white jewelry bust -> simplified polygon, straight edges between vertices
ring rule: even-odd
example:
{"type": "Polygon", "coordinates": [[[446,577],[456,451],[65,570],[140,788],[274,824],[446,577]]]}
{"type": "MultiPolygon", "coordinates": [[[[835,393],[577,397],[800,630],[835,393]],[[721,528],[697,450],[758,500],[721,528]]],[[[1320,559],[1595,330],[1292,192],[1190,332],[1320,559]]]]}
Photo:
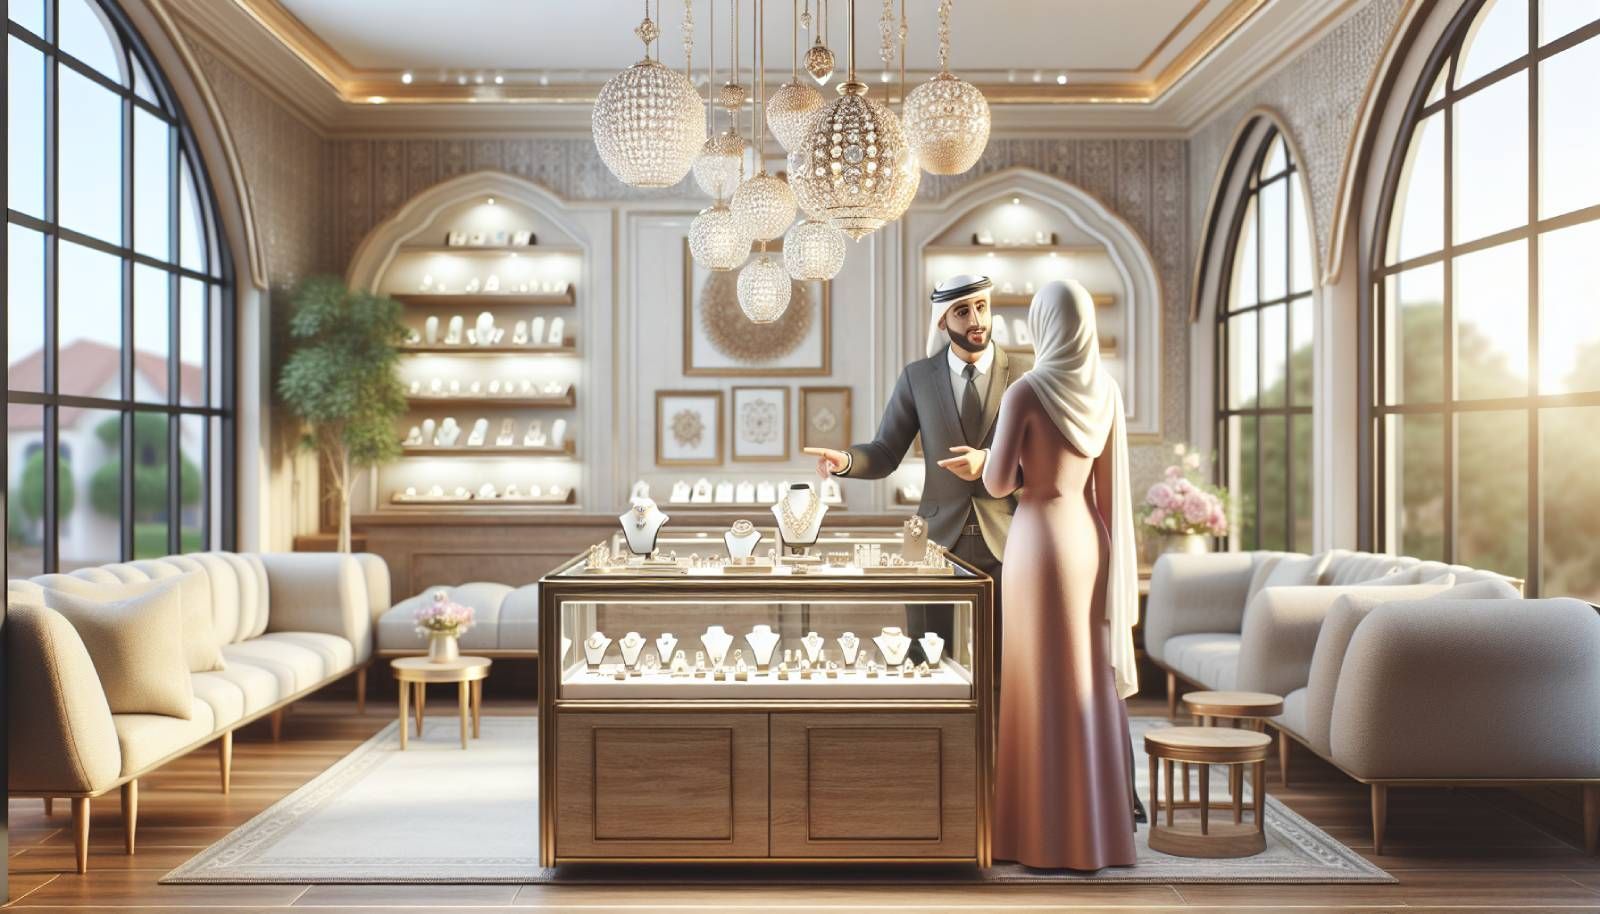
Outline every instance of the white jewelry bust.
{"type": "Polygon", "coordinates": [[[632,499],[630,509],[618,517],[630,551],[636,555],[647,556],[654,552],[659,529],[671,518],[661,511],[653,500],[646,498],[632,499]]]}
{"type": "Polygon", "coordinates": [[[816,632],[812,631],[799,640],[806,654],[806,658],[815,665],[826,641],[816,632]]]}
{"type": "Polygon", "coordinates": [[[664,632],[655,639],[657,654],[663,665],[668,664],[673,655],[673,651],[677,643],[677,638],[671,632],[664,632]]]}
{"type": "Polygon", "coordinates": [[[694,483],[691,494],[690,501],[698,504],[709,503],[713,502],[713,485],[708,478],[701,478],[694,483]]]}
{"type": "Polygon", "coordinates": [[[785,545],[800,546],[814,544],[819,536],[823,519],[828,509],[815,489],[804,483],[796,483],[787,487],[771,510],[778,523],[780,541],[785,545]]]}
{"type": "Polygon", "coordinates": [[[757,484],[755,494],[755,500],[759,503],[771,503],[775,502],[778,496],[778,491],[776,487],[772,482],[762,481],[757,484]]]}
{"type": "Polygon", "coordinates": [[[583,646],[585,658],[590,668],[595,668],[600,665],[612,640],[597,630],[585,639],[583,646]]]}
{"type": "Polygon", "coordinates": [[[836,641],[840,648],[845,665],[854,667],[861,645],[860,639],[852,632],[846,630],[836,641]]]}
{"type": "Polygon", "coordinates": [[[714,492],[714,503],[723,504],[733,503],[734,499],[734,484],[730,481],[724,481],[716,484],[714,492]]]}
{"type": "Polygon", "coordinates": [[[754,483],[747,481],[740,481],[736,487],[734,501],[739,504],[752,504],[756,503],[756,491],[754,483]]]}
{"type": "Polygon", "coordinates": [[[630,499],[649,498],[651,493],[650,485],[645,481],[641,479],[634,483],[630,493],[630,499]]]}
{"type": "Polygon", "coordinates": [[[733,637],[725,631],[721,625],[712,625],[703,633],[700,640],[708,655],[713,669],[720,668],[733,641],[733,637]]]}
{"type": "Polygon", "coordinates": [[[640,654],[646,643],[645,639],[637,632],[630,631],[626,634],[618,642],[624,665],[631,669],[637,666],[640,654]]]}
{"type": "Polygon", "coordinates": [[[887,665],[893,668],[903,663],[912,643],[911,639],[904,634],[900,627],[884,627],[879,635],[873,638],[887,665]]]}
{"type": "Polygon", "coordinates": [[[925,655],[927,664],[931,667],[937,667],[940,663],[945,643],[941,636],[933,632],[927,632],[919,640],[925,655]]]}
{"type": "Polygon", "coordinates": [[[769,667],[776,647],[782,637],[771,630],[770,626],[765,624],[757,624],[745,637],[753,652],[758,668],[765,669],[769,667]]]}
{"type": "Polygon", "coordinates": [[[546,319],[542,316],[537,316],[530,321],[529,332],[529,342],[531,345],[538,346],[543,344],[545,333],[546,319]]]}
{"type": "MultiPolygon", "coordinates": [[[[687,503],[692,499],[690,484],[686,481],[680,480],[673,485],[669,498],[669,502],[674,504],[687,503]]],[[[645,492],[648,493],[648,487],[645,492]]]]}
{"type": "Polygon", "coordinates": [[[744,519],[735,521],[729,530],[724,533],[724,540],[730,558],[739,558],[751,556],[762,538],[760,531],[756,529],[751,521],[744,519]]]}

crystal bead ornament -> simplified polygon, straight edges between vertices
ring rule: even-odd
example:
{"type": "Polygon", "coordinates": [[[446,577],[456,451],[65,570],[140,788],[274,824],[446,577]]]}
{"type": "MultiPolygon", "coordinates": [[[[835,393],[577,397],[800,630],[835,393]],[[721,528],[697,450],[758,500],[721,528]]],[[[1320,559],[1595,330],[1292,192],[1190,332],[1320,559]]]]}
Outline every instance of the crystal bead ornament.
{"type": "Polygon", "coordinates": [[[926,82],[912,89],[906,96],[902,112],[907,141],[922,167],[931,174],[952,175],[966,172],[978,161],[986,147],[991,125],[989,105],[979,89],[948,71],[951,0],[941,0],[939,7],[939,57],[940,71],[926,82]]]}
{"type": "Polygon", "coordinates": [[[737,283],[737,295],[740,308],[747,318],[754,323],[765,324],[778,320],[788,308],[792,292],[791,281],[786,269],[764,250],[740,270],[737,283]]]}
{"type": "Polygon", "coordinates": [[[766,124],[787,152],[802,148],[811,119],[824,104],[824,98],[816,89],[801,82],[794,81],[784,83],[766,103],[766,124]]]}
{"type": "Polygon", "coordinates": [[[832,280],[842,267],[846,254],[845,236],[840,230],[824,222],[808,219],[794,225],[784,238],[783,249],[784,266],[793,280],[803,281],[832,280]]]}
{"type": "Polygon", "coordinates": [[[688,239],[690,254],[695,262],[714,272],[725,272],[739,267],[748,259],[752,241],[741,231],[731,210],[720,201],[702,210],[691,222],[688,239]]]}
{"type": "Polygon", "coordinates": [[[806,70],[819,85],[825,85],[831,78],[835,69],[835,55],[827,46],[823,44],[820,38],[805,52],[804,65],[806,70]]]}
{"type": "Polygon", "coordinates": [[[740,227],[752,241],[769,241],[782,235],[794,220],[797,207],[795,195],[786,181],[762,171],[747,180],[735,190],[730,206],[740,227]]]}
{"type": "Polygon", "coordinates": [[[696,183],[704,193],[719,201],[727,200],[734,192],[743,178],[745,157],[751,147],[748,141],[731,128],[708,137],[693,165],[693,172],[696,183]]]}
{"type": "Polygon", "coordinates": [[[837,87],[842,96],[821,110],[808,129],[805,165],[789,176],[800,206],[816,220],[828,221],[856,240],[901,216],[909,206],[920,183],[920,168],[904,137],[898,118],[884,105],[867,97],[868,86],[851,80],[837,87]]]}

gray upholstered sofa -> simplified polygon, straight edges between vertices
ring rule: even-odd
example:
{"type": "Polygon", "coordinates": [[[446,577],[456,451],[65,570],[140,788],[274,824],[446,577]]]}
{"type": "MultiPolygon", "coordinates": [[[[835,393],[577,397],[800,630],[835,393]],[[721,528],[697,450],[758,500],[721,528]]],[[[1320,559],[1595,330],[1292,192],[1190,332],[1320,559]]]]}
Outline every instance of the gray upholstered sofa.
{"type": "MultiPolygon", "coordinates": [[[[56,798],[71,797],[78,871],[86,871],[91,799],[121,787],[126,851],[135,851],[138,777],[215,740],[218,744],[222,793],[229,790],[233,730],[268,716],[277,739],[285,706],[353,672],[358,676],[358,701],[364,698],[365,675],[372,651],[373,618],[389,603],[389,575],[384,561],[373,555],[200,553],[81,569],[69,574],[8,581],[9,795],[56,798]],[[177,670],[189,680],[177,686],[190,705],[188,717],[151,713],[113,713],[107,694],[124,686],[111,678],[134,679],[148,671],[96,667],[76,625],[51,605],[52,596],[94,585],[114,589],[179,578],[187,601],[198,599],[201,620],[208,604],[217,661],[206,671],[177,670]]],[[[150,638],[175,640],[181,633],[157,631],[150,638]]]]}
{"type": "Polygon", "coordinates": [[[514,587],[498,583],[477,582],[453,586],[436,586],[401,601],[380,615],[377,622],[377,653],[382,656],[402,656],[426,653],[428,641],[415,630],[414,611],[433,600],[435,593],[445,593],[446,599],[474,609],[474,624],[459,639],[460,650],[482,656],[505,658],[536,658],[539,650],[539,587],[537,583],[514,587]]]}

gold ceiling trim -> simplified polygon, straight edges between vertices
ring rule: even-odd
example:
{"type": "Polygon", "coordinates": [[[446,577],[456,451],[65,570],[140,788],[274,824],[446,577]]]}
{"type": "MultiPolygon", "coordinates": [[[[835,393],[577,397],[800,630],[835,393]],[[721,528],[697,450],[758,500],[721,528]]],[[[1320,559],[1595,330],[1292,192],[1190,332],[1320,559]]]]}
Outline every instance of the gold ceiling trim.
{"type": "MultiPolygon", "coordinates": [[[[602,83],[566,83],[559,85],[414,83],[407,85],[383,71],[358,69],[277,0],[232,0],[236,5],[334,90],[342,101],[354,104],[445,105],[466,104],[592,104],[602,83]]],[[[1012,83],[976,84],[991,104],[1045,105],[1108,104],[1149,105],[1159,100],[1271,0],[1233,0],[1152,79],[1126,82],[1012,83]]],[[[1144,59],[1137,73],[1154,61],[1208,5],[1208,0],[1200,0],[1144,59]]]]}

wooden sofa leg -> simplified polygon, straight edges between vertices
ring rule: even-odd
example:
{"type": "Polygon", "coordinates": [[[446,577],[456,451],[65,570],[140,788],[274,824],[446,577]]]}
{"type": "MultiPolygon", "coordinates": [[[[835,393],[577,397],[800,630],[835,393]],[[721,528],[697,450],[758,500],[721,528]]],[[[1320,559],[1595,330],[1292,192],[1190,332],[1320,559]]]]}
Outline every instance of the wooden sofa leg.
{"type": "Polygon", "coordinates": [[[358,715],[364,715],[366,708],[366,700],[368,673],[369,666],[363,665],[356,670],[356,711],[358,715]]]}
{"type": "Polygon", "coordinates": [[[1178,697],[1178,685],[1175,673],[1169,670],[1166,674],[1167,709],[1168,719],[1176,721],[1178,697]]]}
{"type": "Polygon", "coordinates": [[[229,794],[231,789],[231,771],[233,748],[233,730],[224,732],[218,743],[219,762],[221,786],[221,793],[225,795],[229,794]]]}
{"type": "Polygon", "coordinates": [[[125,854],[130,855],[135,855],[138,806],[138,780],[134,779],[125,783],[121,789],[122,817],[123,821],[125,844],[125,854]]]}
{"type": "Polygon", "coordinates": [[[1600,784],[1584,784],[1583,789],[1583,821],[1585,848],[1587,853],[1594,854],[1600,845],[1600,784]]]}
{"type": "Polygon", "coordinates": [[[53,797],[44,797],[43,802],[44,816],[49,817],[53,815],[53,797]]]}
{"type": "Polygon", "coordinates": [[[1387,813],[1387,784],[1374,783],[1370,785],[1371,795],[1371,810],[1373,830],[1374,854],[1382,855],[1384,842],[1387,813]]]}
{"type": "Polygon", "coordinates": [[[1291,740],[1285,731],[1279,729],[1277,734],[1278,744],[1278,756],[1281,786],[1287,788],[1289,784],[1289,765],[1292,748],[1291,740]]]}
{"type": "Polygon", "coordinates": [[[87,872],[89,832],[90,828],[90,799],[86,797],[71,797],[74,845],[77,869],[78,873],[83,874],[87,872]]]}
{"type": "Polygon", "coordinates": [[[284,710],[281,708],[271,713],[269,717],[270,732],[272,741],[276,742],[281,740],[284,718],[284,710]]]}

